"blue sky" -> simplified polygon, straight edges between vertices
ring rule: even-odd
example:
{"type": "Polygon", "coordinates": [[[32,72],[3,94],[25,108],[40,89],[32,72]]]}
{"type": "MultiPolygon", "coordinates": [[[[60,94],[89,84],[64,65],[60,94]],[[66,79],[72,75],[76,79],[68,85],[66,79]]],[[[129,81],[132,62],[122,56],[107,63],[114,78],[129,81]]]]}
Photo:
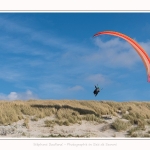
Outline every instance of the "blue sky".
{"type": "Polygon", "coordinates": [[[20,99],[24,100],[29,99],[51,99],[102,100],[127,101],[137,100],[144,101],[150,101],[150,83],[147,82],[146,70],[140,57],[130,45],[125,41],[116,37],[108,35],[104,35],[93,38],[94,34],[100,31],[107,30],[111,30],[121,32],[136,40],[145,50],[150,56],[150,13],[99,13],[58,13],[42,13],[39,12],[35,13],[0,13],[0,99],[5,99],[9,100],[20,99]],[[95,84],[99,84],[100,88],[104,88],[103,89],[96,98],[93,94],[94,86],[95,84]]]}

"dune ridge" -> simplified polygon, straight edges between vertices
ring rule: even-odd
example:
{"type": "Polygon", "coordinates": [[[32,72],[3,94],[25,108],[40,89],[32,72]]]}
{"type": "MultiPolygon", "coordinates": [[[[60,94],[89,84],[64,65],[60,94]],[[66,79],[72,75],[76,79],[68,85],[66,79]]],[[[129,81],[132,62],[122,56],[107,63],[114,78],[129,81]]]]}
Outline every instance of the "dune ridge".
{"type": "Polygon", "coordinates": [[[150,102],[128,101],[130,102],[119,102],[103,100],[99,101],[91,100],[30,100],[26,101],[20,100],[13,101],[0,101],[0,138],[9,137],[30,137],[28,138],[37,137],[72,137],[82,137],[84,138],[91,137],[150,137],[150,102]]]}

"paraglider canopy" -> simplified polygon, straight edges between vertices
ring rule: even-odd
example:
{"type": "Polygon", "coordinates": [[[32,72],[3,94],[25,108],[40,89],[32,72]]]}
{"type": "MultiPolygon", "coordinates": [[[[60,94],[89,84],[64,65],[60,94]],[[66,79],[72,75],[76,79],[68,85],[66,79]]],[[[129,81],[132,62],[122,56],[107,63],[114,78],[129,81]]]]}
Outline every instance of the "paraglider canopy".
{"type": "Polygon", "coordinates": [[[95,34],[94,33],[94,37],[104,34],[108,34],[110,35],[117,36],[125,40],[129,43],[130,43],[133,48],[134,48],[141,58],[145,66],[147,73],[147,81],[150,82],[150,59],[148,55],[145,51],[136,41],[124,34],[118,32],[112,31],[101,31],[103,32],[99,32],[95,34]]]}

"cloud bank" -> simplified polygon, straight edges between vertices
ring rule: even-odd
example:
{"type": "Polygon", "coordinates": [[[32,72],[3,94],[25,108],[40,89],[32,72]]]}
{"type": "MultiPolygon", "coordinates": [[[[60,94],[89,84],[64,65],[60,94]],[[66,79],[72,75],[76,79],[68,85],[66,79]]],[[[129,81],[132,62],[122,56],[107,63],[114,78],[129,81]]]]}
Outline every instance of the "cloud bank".
{"type": "Polygon", "coordinates": [[[11,92],[7,95],[2,93],[0,93],[0,100],[24,100],[35,99],[39,98],[34,94],[33,95],[32,91],[28,90],[25,92],[21,93],[15,92],[11,92]]]}

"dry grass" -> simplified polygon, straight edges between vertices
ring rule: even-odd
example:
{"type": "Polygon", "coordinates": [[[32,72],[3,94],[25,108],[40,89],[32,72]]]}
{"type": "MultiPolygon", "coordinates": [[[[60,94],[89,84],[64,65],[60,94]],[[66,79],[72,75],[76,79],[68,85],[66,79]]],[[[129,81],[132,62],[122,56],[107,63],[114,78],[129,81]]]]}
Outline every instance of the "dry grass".
{"type": "Polygon", "coordinates": [[[45,127],[52,127],[56,124],[54,120],[47,120],[43,123],[45,123],[45,127]]]}
{"type": "Polygon", "coordinates": [[[148,132],[145,134],[143,135],[139,133],[143,130],[144,131],[145,130],[145,126],[136,125],[138,126],[134,127],[133,127],[128,130],[128,135],[132,137],[147,137],[144,135],[148,135],[150,133],[148,132]]]}
{"type": "Polygon", "coordinates": [[[64,126],[69,126],[70,124],[68,120],[63,121],[61,120],[47,120],[43,123],[45,123],[45,127],[54,127],[54,125],[58,124],[59,126],[66,125],[64,126]]]}
{"type": "Polygon", "coordinates": [[[111,124],[112,128],[116,129],[114,130],[121,132],[119,131],[123,131],[130,127],[131,124],[129,122],[125,122],[121,120],[117,119],[111,124]]]}
{"type": "Polygon", "coordinates": [[[98,117],[93,114],[87,114],[89,115],[84,115],[82,118],[82,120],[90,121],[94,121],[100,123],[104,123],[104,121],[99,118],[101,117],[98,117]]]}
{"type": "Polygon", "coordinates": [[[28,125],[29,121],[29,118],[25,118],[24,121],[23,126],[25,126],[28,130],[29,128],[29,123],[28,125]]]}
{"type": "Polygon", "coordinates": [[[119,110],[125,119],[129,120],[132,125],[138,125],[138,127],[144,128],[146,124],[150,124],[150,121],[145,121],[145,119],[150,119],[150,103],[148,102],[124,102],[102,101],[92,101],[64,100],[35,100],[23,101],[19,100],[21,101],[0,101],[0,124],[7,125],[22,119],[23,119],[24,114],[26,116],[32,116],[32,121],[36,121],[40,118],[43,118],[47,116],[55,115],[59,121],[54,122],[59,125],[63,124],[67,125],[77,123],[79,123],[81,120],[94,121],[101,123],[103,121],[100,119],[102,115],[117,115],[117,111],[119,110]],[[128,111],[128,114],[125,113],[128,111]]]}

